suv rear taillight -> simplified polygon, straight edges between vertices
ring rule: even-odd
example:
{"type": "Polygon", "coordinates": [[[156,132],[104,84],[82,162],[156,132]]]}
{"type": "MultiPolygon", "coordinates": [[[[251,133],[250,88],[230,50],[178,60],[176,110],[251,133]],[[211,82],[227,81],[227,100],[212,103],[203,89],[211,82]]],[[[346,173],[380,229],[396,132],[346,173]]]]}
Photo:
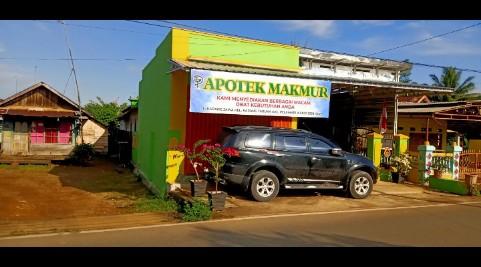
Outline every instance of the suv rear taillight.
{"type": "Polygon", "coordinates": [[[223,152],[226,154],[232,157],[240,157],[240,153],[239,152],[236,148],[228,147],[229,148],[225,148],[224,147],[223,152]]]}

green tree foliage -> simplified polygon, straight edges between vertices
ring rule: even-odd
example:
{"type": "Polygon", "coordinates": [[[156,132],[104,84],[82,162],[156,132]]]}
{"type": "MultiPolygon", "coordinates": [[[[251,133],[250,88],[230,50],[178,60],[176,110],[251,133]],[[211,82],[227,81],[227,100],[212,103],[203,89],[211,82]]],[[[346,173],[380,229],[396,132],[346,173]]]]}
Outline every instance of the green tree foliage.
{"type": "MultiPolygon", "coordinates": [[[[412,82],[412,80],[410,78],[412,67],[407,70],[400,73],[400,77],[399,81],[403,83],[414,83],[415,85],[415,82],[412,82]]],[[[410,63],[408,58],[402,62],[410,63]]]]}
{"type": "Polygon", "coordinates": [[[89,103],[84,106],[83,109],[92,115],[96,120],[102,124],[107,127],[112,127],[112,125],[117,125],[117,116],[121,114],[122,110],[126,108],[128,105],[127,103],[123,103],[119,105],[114,101],[107,103],[97,96],[97,102],[89,99],[89,103]]]}
{"type": "Polygon", "coordinates": [[[475,84],[471,81],[476,77],[470,76],[462,82],[461,81],[462,70],[457,70],[453,67],[445,67],[442,74],[439,78],[434,74],[430,74],[430,76],[433,81],[433,86],[439,86],[443,87],[454,88],[453,94],[431,96],[430,99],[433,101],[449,102],[467,100],[480,99],[481,95],[478,93],[471,93],[475,88],[475,84]]]}

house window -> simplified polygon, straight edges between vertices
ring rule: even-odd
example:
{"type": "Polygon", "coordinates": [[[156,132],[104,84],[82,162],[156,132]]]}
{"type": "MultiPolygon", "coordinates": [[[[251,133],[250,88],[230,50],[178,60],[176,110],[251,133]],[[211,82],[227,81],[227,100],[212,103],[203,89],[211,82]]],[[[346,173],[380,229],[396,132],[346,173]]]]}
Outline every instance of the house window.
{"type": "Polygon", "coordinates": [[[47,119],[43,121],[33,121],[30,135],[31,143],[71,143],[71,138],[72,134],[71,123],[67,122],[61,122],[56,119],[47,119]]]}

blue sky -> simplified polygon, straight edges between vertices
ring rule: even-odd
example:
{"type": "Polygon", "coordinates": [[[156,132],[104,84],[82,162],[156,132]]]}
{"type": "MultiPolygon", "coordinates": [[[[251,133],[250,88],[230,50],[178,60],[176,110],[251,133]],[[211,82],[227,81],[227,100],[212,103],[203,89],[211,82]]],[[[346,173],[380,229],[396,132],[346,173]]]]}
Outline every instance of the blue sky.
{"type": "MultiPolygon", "coordinates": [[[[463,71],[462,80],[470,76],[475,76],[476,92],[481,92],[481,24],[461,31],[456,30],[480,23],[480,20],[413,20],[316,20],[224,20],[141,21],[146,23],[162,25],[162,27],[120,20],[65,20],[67,37],[73,55],[82,105],[99,96],[106,102],[115,101],[120,104],[138,95],[138,84],[141,79],[141,71],[154,55],[155,50],[172,27],[188,28],[171,22],[257,39],[288,44],[295,44],[316,49],[356,55],[368,55],[419,41],[443,34],[448,34],[415,44],[373,55],[378,58],[397,60],[408,59],[412,62],[438,66],[451,66],[463,69],[475,70],[479,72],[463,71]]],[[[71,69],[64,32],[64,26],[57,21],[0,20],[0,100],[5,98],[32,85],[42,80],[77,103],[77,97],[74,76],[70,77],[71,69]]],[[[429,74],[441,75],[442,68],[414,65],[411,77],[414,82],[432,84],[429,74]]]]}

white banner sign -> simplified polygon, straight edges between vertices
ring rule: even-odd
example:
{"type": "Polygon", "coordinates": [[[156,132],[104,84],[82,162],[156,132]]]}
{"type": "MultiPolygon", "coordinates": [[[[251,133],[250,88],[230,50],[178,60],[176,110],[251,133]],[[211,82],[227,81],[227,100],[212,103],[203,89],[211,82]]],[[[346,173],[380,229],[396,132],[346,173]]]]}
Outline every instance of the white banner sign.
{"type": "Polygon", "coordinates": [[[330,81],[271,76],[192,69],[190,85],[190,112],[215,113],[247,115],[270,116],[309,117],[328,118],[331,87],[330,81]]]}

